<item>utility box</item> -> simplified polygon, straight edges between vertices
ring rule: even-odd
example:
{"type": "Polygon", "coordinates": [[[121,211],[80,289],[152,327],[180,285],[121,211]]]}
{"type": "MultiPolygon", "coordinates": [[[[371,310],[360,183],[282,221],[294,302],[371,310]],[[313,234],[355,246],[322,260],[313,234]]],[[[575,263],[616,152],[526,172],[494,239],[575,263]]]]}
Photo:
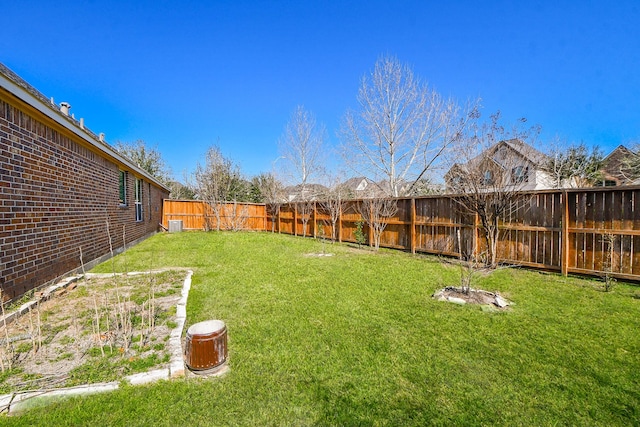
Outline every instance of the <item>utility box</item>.
{"type": "Polygon", "coordinates": [[[182,232],[183,228],[183,221],[181,220],[169,220],[168,223],[168,230],[170,233],[181,232],[182,232]]]}

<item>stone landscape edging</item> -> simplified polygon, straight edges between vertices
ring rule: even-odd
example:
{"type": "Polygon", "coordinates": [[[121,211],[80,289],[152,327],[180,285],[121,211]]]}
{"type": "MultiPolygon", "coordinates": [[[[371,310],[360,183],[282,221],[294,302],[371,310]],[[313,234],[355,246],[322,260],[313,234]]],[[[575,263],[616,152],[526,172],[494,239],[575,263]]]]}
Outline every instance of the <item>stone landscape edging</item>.
{"type": "MultiPolygon", "coordinates": [[[[171,379],[185,376],[185,366],[183,356],[181,336],[186,322],[186,306],[191,285],[192,271],[188,269],[176,308],[176,327],[171,330],[168,345],[170,357],[169,368],[157,369],[127,376],[122,379],[131,385],[140,385],[158,381],[171,379]]],[[[120,387],[122,381],[103,382],[64,388],[41,390],[21,391],[0,395],[0,413],[14,414],[28,409],[37,405],[38,401],[53,400],[57,398],[78,395],[85,395],[113,391],[120,387]]],[[[83,276],[82,275],[65,278],[57,284],[47,287],[37,299],[24,304],[14,312],[5,315],[4,320],[10,322],[18,316],[25,313],[33,306],[49,298],[57,291],[68,286],[83,276]]],[[[85,277],[112,277],[115,273],[98,274],[86,272],[85,277]]],[[[123,273],[130,275],[151,274],[151,272],[139,272],[123,273]]],[[[165,271],[174,269],[162,269],[165,271]]]]}

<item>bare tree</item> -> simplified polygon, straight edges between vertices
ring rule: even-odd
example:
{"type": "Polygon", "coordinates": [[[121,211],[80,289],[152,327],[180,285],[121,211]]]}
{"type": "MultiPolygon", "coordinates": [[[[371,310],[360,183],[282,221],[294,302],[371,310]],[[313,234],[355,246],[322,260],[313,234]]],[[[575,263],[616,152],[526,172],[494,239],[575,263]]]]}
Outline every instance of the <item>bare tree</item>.
{"type": "Polygon", "coordinates": [[[326,134],[324,126],[317,123],[313,114],[305,110],[303,106],[297,106],[291,116],[279,141],[279,147],[284,169],[284,175],[289,183],[294,185],[301,184],[303,192],[313,179],[317,179],[323,168],[323,147],[326,134]]]}
{"type": "Polygon", "coordinates": [[[620,243],[616,244],[618,239],[617,235],[610,233],[606,233],[601,236],[604,250],[606,248],[603,265],[604,275],[603,274],[604,286],[604,290],[607,292],[611,291],[616,281],[612,274],[617,270],[616,261],[616,247],[620,248],[620,243]]]}
{"type": "Polygon", "coordinates": [[[360,209],[359,210],[361,216],[368,226],[372,235],[375,249],[378,250],[380,246],[381,235],[388,224],[390,219],[398,212],[397,199],[388,197],[375,197],[363,199],[359,205],[360,209]]]}
{"type": "Polygon", "coordinates": [[[440,158],[459,136],[464,120],[458,119],[459,107],[451,100],[446,100],[415,77],[412,70],[391,56],[378,59],[371,75],[363,78],[358,96],[359,112],[347,112],[343,122],[341,137],[343,141],[342,154],[347,164],[355,171],[376,182],[384,179],[390,196],[398,197],[412,191],[414,183],[435,167],[440,158]]]}
{"type": "MultiPolygon", "coordinates": [[[[526,208],[527,197],[522,193],[533,178],[534,164],[544,162],[545,156],[524,141],[530,142],[538,132],[537,126],[521,130],[520,126],[527,121],[521,118],[520,124],[509,130],[499,124],[500,114],[492,115],[489,122],[481,122],[479,112],[471,121],[467,132],[456,148],[455,161],[445,176],[449,191],[456,193],[454,200],[468,213],[475,215],[479,218],[486,245],[486,264],[494,269],[497,264],[497,245],[500,231],[499,224],[505,215],[526,208]]],[[[478,258],[480,254],[467,254],[473,258],[478,258]]]]}
{"type": "Polygon", "coordinates": [[[184,184],[173,180],[167,183],[170,190],[170,198],[176,200],[194,200],[196,196],[196,190],[189,184],[187,179],[184,184]]]}
{"type": "Polygon", "coordinates": [[[315,202],[310,199],[308,200],[303,200],[295,204],[296,208],[297,216],[301,221],[303,226],[303,237],[307,237],[308,224],[314,212],[315,208],[315,202]]]}
{"type": "Polygon", "coordinates": [[[279,141],[280,154],[283,160],[284,174],[289,182],[295,186],[295,199],[298,215],[303,224],[303,236],[307,236],[307,228],[314,206],[315,195],[312,180],[319,178],[323,168],[323,149],[326,132],[323,125],[318,125],[313,114],[305,110],[303,106],[298,106],[294,111],[279,141]]]}
{"type": "Polygon", "coordinates": [[[329,225],[331,228],[331,239],[333,243],[337,240],[337,224],[346,205],[345,200],[347,197],[348,191],[342,184],[340,179],[336,177],[330,181],[332,181],[328,189],[322,197],[322,201],[318,203],[329,216],[329,225]]]}
{"type": "Polygon", "coordinates": [[[593,147],[590,151],[583,142],[576,145],[565,146],[556,140],[552,145],[552,149],[548,153],[547,161],[542,165],[544,170],[551,176],[551,185],[555,188],[576,188],[589,186],[593,186],[597,181],[601,180],[601,170],[603,158],[602,152],[597,147],[593,147]]]}
{"type": "Polygon", "coordinates": [[[237,201],[246,189],[243,190],[244,183],[238,166],[234,164],[231,160],[223,156],[218,146],[211,146],[206,153],[204,166],[198,162],[195,173],[195,179],[198,199],[206,201],[213,214],[213,218],[205,213],[205,227],[209,230],[213,228],[212,220],[215,219],[215,229],[219,231],[222,225],[221,215],[226,201],[237,201]]]}
{"type": "Polygon", "coordinates": [[[249,217],[248,206],[245,204],[240,205],[236,199],[231,202],[225,203],[224,208],[224,216],[226,220],[226,228],[233,231],[240,231],[246,229],[247,224],[249,217]]]}
{"type": "MultiPolygon", "coordinates": [[[[266,205],[267,212],[271,219],[272,225],[272,232],[276,232],[276,227],[282,204],[282,202],[276,200],[272,202],[267,202],[266,205]]],[[[280,231],[278,227],[278,233],[280,231]]]]}
{"type": "Polygon", "coordinates": [[[251,178],[250,182],[251,202],[256,203],[267,203],[276,198],[283,198],[283,187],[281,182],[276,177],[275,173],[264,173],[264,172],[251,178]]]}
{"type": "Polygon", "coordinates": [[[272,225],[272,232],[275,232],[277,220],[280,212],[280,208],[285,201],[284,189],[282,184],[276,177],[274,173],[262,173],[252,179],[252,186],[259,195],[254,201],[267,204],[266,205],[267,212],[271,219],[272,225]]]}
{"type": "Polygon", "coordinates": [[[170,190],[170,199],[177,200],[193,200],[197,199],[197,195],[198,191],[194,173],[188,173],[185,169],[182,173],[182,181],[173,180],[173,179],[166,183],[167,186],[170,190]]]}

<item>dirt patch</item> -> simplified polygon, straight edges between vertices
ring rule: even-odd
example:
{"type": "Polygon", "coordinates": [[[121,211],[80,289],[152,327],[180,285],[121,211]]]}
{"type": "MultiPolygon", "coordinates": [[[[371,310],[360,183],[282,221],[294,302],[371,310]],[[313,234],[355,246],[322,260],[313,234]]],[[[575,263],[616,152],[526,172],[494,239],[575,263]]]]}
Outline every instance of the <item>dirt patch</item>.
{"type": "Polygon", "coordinates": [[[471,289],[467,291],[458,287],[447,287],[434,293],[433,298],[440,301],[445,301],[460,304],[477,304],[487,306],[498,309],[503,310],[510,306],[512,303],[497,293],[488,292],[483,290],[471,289]]]}
{"type": "Polygon", "coordinates": [[[171,329],[176,326],[176,307],[186,275],[185,271],[166,271],[147,274],[119,276],[109,275],[88,275],[55,294],[51,299],[40,302],[8,325],[0,324],[0,392],[64,387],[82,384],[117,380],[127,375],[169,365],[170,357],[168,345],[171,329]]]}

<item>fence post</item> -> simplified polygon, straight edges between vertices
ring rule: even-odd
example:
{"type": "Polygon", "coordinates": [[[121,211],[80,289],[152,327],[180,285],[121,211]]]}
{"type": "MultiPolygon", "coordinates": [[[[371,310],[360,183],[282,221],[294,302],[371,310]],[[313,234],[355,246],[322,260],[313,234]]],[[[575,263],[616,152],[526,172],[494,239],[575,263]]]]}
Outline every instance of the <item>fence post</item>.
{"type": "Polygon", "coordinates": [[[412,254],[416,254],[416,197],[411,198],[410,222],[410,250],[412,254]]]}
{"type": "Polygon", "coordinates": [[[297,203],[294,203],[294,212],[293,230],[293,235],[296,236],[297,236],[297,203]]]}
{"type": "Polygon", "coordinates": [[[562,223],[560,256],[561,272],[562,276],[568,276],[569,246],[568,240],[569,234],[569,212],[568,193],[565,189],[561,194],[562,202],[563,206],[562,215],[562,223]]]}
{"type": "MultiPolygon", "coordinates": [[[[368,241],[369,247],[370,247],[374,246],[373,241],[373,237],[372,228],[370,224],[368,224],[368,241]]],[[[373,207],[371,202],[369,205],[369,215],[370,221],[368,222],[372,223],[371,219],[373,218],[373,207]]]]}
{"type": "Polygon", "coordinates": [[[264,204],[262,204],[262,206],[264,214],[263,219],[264,217],[263,224],[263,231],[268,231],[268,218],[267,207],[266,203],[264,204]]]}
{"type": "Polygon", "coordinates": [[[278,234],[281,234],[281,217],[282,205],[284,204],[280,204],[276,213],[277,228],[278,234]]]}
{"type": "Polygon", "coordinates": [[[317,239],[317,229],[316,225],[317,217],[317,206],[316,201],[313,202],[312,217],[313,220],[312,225],[312,232],[314,240],[316,237],[317,239]]]}
{"type": "Polygon", "coordinates": [[[202,213],[202,229],[206,231],[208,231],[208,227],[209,229],[207,222],[206,213],[207,203],[203,201],[200,205],[202,213]]]}
{"type": "Polygon", "coordinates": [[[163,228],[168,229],[168,215],[167,213],[169,201],[167,199],[163,199],[162,202],[162,206],[161,219],[162,217],[161,223],[163,227],[163,228]]]}
{"type": "Polygon", "coordinates": [[[479,254],[479,218],[477,213],[474,213],[473,234],[473,259],[477,260],[479,258],[477,258],[479,254]]]}
{"type": "Polygon", "coordinates": [[[338,208],[338,219],[337,224],[338,230],[338,242],[342,242],[342,234],[343,236],[342,229],[342,202],[340,202],[338,208]]]}

